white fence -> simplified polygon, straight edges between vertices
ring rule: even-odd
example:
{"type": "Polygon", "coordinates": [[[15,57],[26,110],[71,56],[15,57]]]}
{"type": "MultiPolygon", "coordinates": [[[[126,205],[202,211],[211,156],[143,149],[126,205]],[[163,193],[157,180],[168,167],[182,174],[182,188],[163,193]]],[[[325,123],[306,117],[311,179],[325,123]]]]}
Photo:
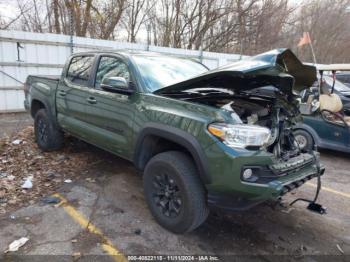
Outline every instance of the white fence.
{"type": "Polygon", "coordinates": [[[78,37],[72,37],[65,35],[32,33],[19,31],[6,31],[0,30],[0,112],[16,112],[24,110],[23,103],[24,98],[23,89],[23,83],[29,74],[50,75],[59,75],[67,57],[73,52],[96,50],[126,49],[145,50],[195,58],[201,61],[210,68],[214,68],[241,59],[241,55],[216,53],[154,46],[148,46],[144,44],[123,43],[112,41],[78,37]]]}

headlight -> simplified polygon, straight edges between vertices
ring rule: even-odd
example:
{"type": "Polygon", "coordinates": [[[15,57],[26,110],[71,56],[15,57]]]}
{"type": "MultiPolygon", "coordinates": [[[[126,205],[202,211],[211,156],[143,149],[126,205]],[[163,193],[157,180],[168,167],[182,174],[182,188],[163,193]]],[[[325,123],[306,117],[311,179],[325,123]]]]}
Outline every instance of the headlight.
{"type": "Polygon", "coordinates": [[[221,139],[227,146],[235,148],[244,148],[248,146],[253,146],[260,147],[265,145],[269,141],[271,134],[270,130],[267,128],[255,125],[239,124],[214,123],[213,123],[208,126],[208,131],[215,136],[221,139]]]}

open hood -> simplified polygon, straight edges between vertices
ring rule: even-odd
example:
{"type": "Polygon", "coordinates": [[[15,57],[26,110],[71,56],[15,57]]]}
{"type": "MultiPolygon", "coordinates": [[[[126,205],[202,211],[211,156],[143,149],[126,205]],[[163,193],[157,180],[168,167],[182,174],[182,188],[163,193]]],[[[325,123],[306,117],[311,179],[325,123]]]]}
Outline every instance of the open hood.
{"type": "Polygon", "coordinates": [[[304,65],[294,54],[290,49],[276,49],[265,53],[255,56],[209,71],[198,76],[160,89],[154,92],[156,94],[168,94],[181,92],[196,88],[217,87],[228,89],[237,92],[249,90],[264,86],[273,85],[284,93],[290,95],[294,92],[297,93],[311,86],[317,80],[316,67],[309,65],[304,65]]]}

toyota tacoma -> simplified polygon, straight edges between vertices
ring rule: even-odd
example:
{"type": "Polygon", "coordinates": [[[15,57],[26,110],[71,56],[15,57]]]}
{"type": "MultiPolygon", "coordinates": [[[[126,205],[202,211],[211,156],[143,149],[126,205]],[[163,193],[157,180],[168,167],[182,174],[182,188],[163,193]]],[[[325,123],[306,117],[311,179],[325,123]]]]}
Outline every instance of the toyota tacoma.
{"type": "Polygon", "coordinates": [[[307,152],[300,149],[293,136],[293,126],[302,120],[298,107],[298,93],[313,84],[316,79],[316,69],[312,66],[302,64],[289,49],[277,49],[212,70],[193,60],[148,52],[117,51],[76,53],[69,58],[60,76],[28,76],[25,85],[25,106],[34,119],[35,138],[40,150],[47,151],[58,149],[63,145],[65,132],[132,162],[143,175],[143,187],[146,201],[153,216],[161,226],[175,233],[184,233],[195,229],[205,221],[211,208],[217,208],[232,211],[245,210],[269,200],[275,200],[309,180],[324,174],[324,168],[319,162],[319,156],[316,150],[307,152]]]}

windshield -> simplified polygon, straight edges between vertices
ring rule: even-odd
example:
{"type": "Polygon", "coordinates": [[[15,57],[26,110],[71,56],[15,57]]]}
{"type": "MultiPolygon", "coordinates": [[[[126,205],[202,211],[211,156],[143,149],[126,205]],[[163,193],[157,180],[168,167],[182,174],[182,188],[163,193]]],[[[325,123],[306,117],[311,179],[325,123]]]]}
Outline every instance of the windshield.
{"type": "Polygon", "coordinates": [[[192,60],[172,57],[158,56],[132,56],[135,62],[149,91],[153,92],[161,88],[189,79],[209,70],[203,65],[192,60]]]}
{"type": "MultiPolygon", "coordinates": [[[[350,88],[344,84],[337,80],[335,82],[334,89],[338,91],[339,92],[350,92],[350,88]]],[[[324,76],[323,78],[325,82],[326,85],[330,88],[332,88],[333,84],[333,78],[328,76],[324,76]]]]}

